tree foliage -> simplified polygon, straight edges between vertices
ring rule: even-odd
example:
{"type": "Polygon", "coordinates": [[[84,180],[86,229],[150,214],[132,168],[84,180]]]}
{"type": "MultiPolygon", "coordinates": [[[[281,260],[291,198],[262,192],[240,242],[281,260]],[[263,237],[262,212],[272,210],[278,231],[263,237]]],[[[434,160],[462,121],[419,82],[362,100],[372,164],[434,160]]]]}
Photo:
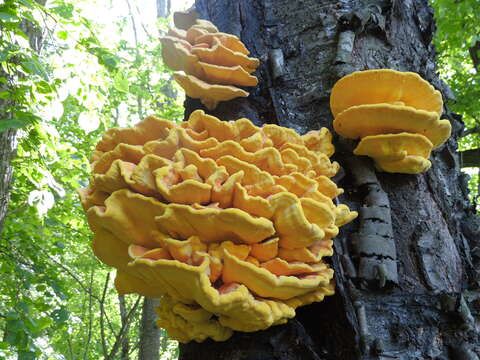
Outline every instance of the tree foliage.
{"type": "MultiPolygon", "coordinates": [[[[91,236],[75,190],[88,183],[89,157],[102,132],[109,127],[129,125],[150,114],[174,120],[181,118],[183,112],[170,83],[168,72],[161,62],[157,30],[144,29],[137,24],[136,32],[143,31],[143,40],[122,40],[122,33],[135,19],[131,13],[117,18],[112,39],[105,39],[105,27],[83,15],[82,8],[92,5],[86,2],[56,0],[43,6],[32,0],[6,1],[0,5],[0,63],[3,71],[1,99],[8,100],[7,118],[0,120],[0,130],[11,128],[20,129],[17,156],[13,163],[15,173],[9,212],[1,238],[0,289],[0,359],[97,359],[103,356],[107,359],[126,358],[121,349],[127,338],[129,344],[127,353],[132,359],[138,351],[138,331],[141,302],[136,296],[128,296],[120,302],[113,287],[113,273],[95,259],[90,248],[91,236]],[[26,24],[43,33],[44,42],[40,53],[35,52],[28,35],[22,30],[26,24]],[[124,306],[122,319],[121,302],[124,306]]],[[[162,346],[165,359],[174,357],[176,345],[163,334],[162,346]]],[[[107,8],[107,1],[100,5],[107,8]]]]}
{"type": "MultiPolygon", "coordinates": [[[[465,125],[464,135],[459,142],[459,151],[480,148],[480,104],[478,100],[480,96],[480,23],[477,18],[480,13],[480,2],[476,0],[432,0],[431,3],[434,8],[437,26],[435,41],[436,48],[438,52],[438,67],[441,74],[452,90],[455,97],[449,104],[452,110],[461,115],[465,125]]],[[[480,211],[478,200],[480,168],[468,171],[471,176],[470,180],[471,198],[480,211]]]]}

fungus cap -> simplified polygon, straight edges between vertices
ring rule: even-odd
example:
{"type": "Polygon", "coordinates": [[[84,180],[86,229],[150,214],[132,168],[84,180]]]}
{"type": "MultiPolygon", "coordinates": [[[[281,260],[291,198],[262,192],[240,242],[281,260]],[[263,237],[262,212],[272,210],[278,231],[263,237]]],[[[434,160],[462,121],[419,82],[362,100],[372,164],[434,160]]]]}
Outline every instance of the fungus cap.
{"type": "Polygon", "coordinates": [[[402,132],[404,133],[392,134],[383,134],[363,137],[357,146],[354,150],[354,155],[362,155],[371,157],[375,159],[381,159],[387,161],[401,160],[407,156],[412,155],[420,156],[427,159],[430,155],[433,145],[429,139],[423,135],[402,132]]]}
{"type": "Polygon", "coordinates": [[[248,97],[248,92],[230,85],[224,85],[210,84],[195,77],[181,72],[177,72],[173,75],[175,79],[186,92],[187,96],[198,99],[210,110],[214,109],[220,101],[227,101],[239,97],[248,97]]]}
{"type": "Polygon", "coordinates": [[[198,57],[200,61],[221,66],[240,66],[246,70],[249,73],[253,72],[259,65],[259,59],[249,57],[242,53],[234,51],[226,47],[216,38],[213,46],[209,48],[197,47],[192,47],[192,53],[198,57]]]}
{"type": "Polygon", "coordinates": [[[344,137],[354,139],[372,135],[389,134],[393,134],[403,132],[408,132],[420,134],[426,136],[432,143],[434,148],[438,147],[448,139],[451,133],[451,126],[449,120],[438,120],[438,113],[421,110],[417,110],[411,107],[387,104],[369,104],[363,105],[353,106],[343,111],[336,116],[333,124],[336,132],[344,137]]]}
{"type": "Polygon", "coordinates": [[[386,172],[395,173],[418,174],[427,171],[431,166],[431,162],[427,159],[421,156],[413,156],[407,156],[400,160],[395,160],[391,161],[380,159],[376,160],[375,163],[376,167],[381,170],[386,172]]]}
{"type": "Polygon", "coordinates": [[[174,28],[169,31],[167,36],[161,38],[163,60],[168,67],[175,71],[184,72],[175,74],[175,78],[189,97],[201,99],[202,103],[210,110],[215,108],[220,101],[227,101],[235,98],[248,96],[247,92],[234,86],[257,86],[258,78],[250,74],[255,71],[259,64],[258,59],[248,57],[249,52],[243,43],[236,36],[219,32],[215,25],[206,20],[196,19],[196,14],[174,14],[175,23],[181,26],[181,30],[174,28]]]}
{"type": "Polygon", "coordinates": [[[330,105],[334,118],[343,111],[353,106],[368,104],[376,104],[380,103],[399,104],[417,109],[436,113],[439,117],[443,110],[443,103],[441,93],[417,74],[412,72],[402,72],[390,69],[375,69],[355,72],[348,75],[339,80],[334,86],[330,98],[330,105]]]}

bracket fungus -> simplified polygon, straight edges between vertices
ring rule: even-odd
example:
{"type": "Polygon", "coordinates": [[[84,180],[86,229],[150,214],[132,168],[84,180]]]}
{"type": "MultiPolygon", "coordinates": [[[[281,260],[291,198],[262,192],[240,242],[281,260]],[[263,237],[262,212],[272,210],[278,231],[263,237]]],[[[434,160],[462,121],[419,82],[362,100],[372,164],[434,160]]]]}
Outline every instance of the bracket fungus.
{"type": "Polygon", "coordinates": [[[214,24],[205,20],[188,18],[186,22],[184,17],[175,16],[175,27],[169,30],[167,36],[161,38],[163,60],[168,67],[175,71],[174,78],[190,97],[199,99],[208,109],[212,110],[222,101],[227,101],[239,97],[248,97],[248,92],[236,86],[257,86],[258,78],[250,74],[255,71],[259,64],[259,59],[249,57],[249,51],[241,41],[236,36],[218,31],[214,24]]]}
{"type": "Polygon", "coordinates": [[[301,136],[292,130],[274,125],[256,126],[246,119],[224,122],[197,109],[182,125],[150,117],[137,124],[134,128],[116,128],[108,130],[98,144],[92,158],[92,175],[89,187],[80,191],[81,201],[86,211],[89,224],[94,233],[93,251],[102,262],[117,269],[115,284],[119,293],[137,293],[145,296],[161,298],[158,324],[166,329],[172,337],[182,342],[202,341],[209,337],[220,342],[230,337],[233,331],[257,331],[285,322],[294,316],[297,307],[321,300],[327,295],[333,294],[333,271],[323,258],[333,254],[333,238],[338,232],[338,227],[354,219],[358,214],[344,205],[335,205],[332,199],[343,192],[330,179],[338,171],[339,165],[328,158],[334,151],[330,133],[326,128],[301,136]]]}
{"type": "Polygon", "coordinates": [[[333,87],[330,99],[331,110],[335,118],[333,125],[336,132],[344,137],[352,139],[361,139],[354,151],[355,155],[365,155],[373,158],[378,169],[386,172],[416,174],[427,171],[432,164],[428,159],[432,150],[443,144],[451,135],[451,126],[449,120],[440,120],[443,107],[442,95],[416,73],[395,71],[390,69],[379,69],[355,72],[340,79],[333,87]]]}

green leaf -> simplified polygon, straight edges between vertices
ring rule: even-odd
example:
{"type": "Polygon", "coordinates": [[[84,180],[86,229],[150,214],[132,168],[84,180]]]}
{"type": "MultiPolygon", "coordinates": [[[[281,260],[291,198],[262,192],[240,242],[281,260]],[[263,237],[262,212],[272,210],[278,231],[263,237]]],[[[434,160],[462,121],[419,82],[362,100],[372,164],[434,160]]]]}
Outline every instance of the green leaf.
{"type": "Polygon", "coordinates": [[[20,342],[21,338],[20,334],[19,334],[15,332],[7,331],[4,337],[5,342],[13,346],[15,346],[20,342]]]}
{"type": "Polygon", "coordinates": [[[29,304],[23,301],[21,301],[17,303],[17,307],[21,313],[28,313],[29,311],[29,304]]]}
{"type": "Polygon", "coordinates": [[[36,290],[40,292],[46,290],[46,285],[44,284],[38,284],[35,288],[36,290]]]}
{"type": "Polygon", "coordinates": [[[26,328],[27,328],[31,331],[33,331],[33,332],[38,330],[38,324],[35,319],[31,318],[30,316],[26,316],[25,320],[26,328]]]}
{"type": "Polygon", "coordinates": [[[18,119],[0,119],[0,132],[9,129],[18,129],[26,126],[31,123],[28,119],[22,118],[24,119],[20,119],[16,118],[18,119]]]}
{"type": "Polygon", "coordinates": [[[52,319],[51,319],[47,317],[44,317],[37,320],[37,322],[38,330],[42,330],[48,327],[53,323],[52,319]]]}
{"type": "Polygon", "coordinates": [[[59,31],[57,33],[58,38],[63,40],[67,40],[68,36],[68,32],[63,30],[59,31]]]}
{"type": "Polygon", "coordinates": [[[42,94],[47,94],[53,92],[53,89],[51,85],[47,82],[42,80],[42,81],[37,82],[35,83],[37,91],[42,94]]]}
{"type": "Polygon", "coordinates": [[[16,15],[4,12],[0,12],[0,21],[7,22],[14,22],[19,21],[19,19],[16,15]]]}
{"type": "Polygon", "coordinates": [[[0,92],[0,99],[12,99],[12,93],[8,91],[4,91],[0,92]]]}
{"type": "Polygon", "coordinates": [[[0,51],[0,62],[2,62],[6,60],[11,57],[12,53],[12,49],[11,47],[4,50],[0,51]]]}
{"type": "Polygon", "coordinates": [[[36,358],[36,353],[31,351],[25,351],[21,350],[23,351],[19,351],[18,356],[18,360],[35,360],[36,358]]]}
{"type": "Polygon", "coordinates": [[[116,90],[123,92],[128,92],[129,88],[129,85],[128,80],[121,72],[117,72],[115,76],[114,75],[114,80],[113,84],[116,90]]]}
{"type": "Polygon", "coordinates": [[[20,318],[20,316],[17,312],[13,311],[9,311],[7,314],[7,319],[10,320],[16,320],[20,318]]]}
{"type": "Polygon", "coordinates": [[[23,321],[24,320],[8,320],[6,326],[9,332],[19,332],[23,329],[25,325],[23,321]]]}
{"type": "Polygon", "coordinates": [[[33,58],[30,58],[30,59],[21,63],[22,68],[28,73],[33,74],[35,74],[41,77],[45,80],[48,80],[48,75],[45,69],[41,63],[37,60],[33,58]]]}
{"type": "Polygon", "coordinates": [[[34,4],[30,1],[26,0],[18,0],[19,2],[28,8],[30,8],[30,9],[34,8],[34,4]]]}
{"type": "Polygon", "coordinates": [[[69,312],[64,308],[60,308],[62,309],[58,309],[52,312],[51,316],[56,323],[59,324],[65,322],[69,317],[69,312]]]}
{"type": "Polygon", "coordinates": [[[63,18],[67,20],[72,18],[73,16],[74,7],[72,4],[66,3],[62,3],[62,4],[56,7],[51,9],[53,12],[57,14],[63,18]]]}
{"type": "Polygon", "coordinates": [[[64,249],[65,248],[65,244],[63,242],[59,241],[55,241],[54,244],[56,246],[61,249],[64,249]]]}

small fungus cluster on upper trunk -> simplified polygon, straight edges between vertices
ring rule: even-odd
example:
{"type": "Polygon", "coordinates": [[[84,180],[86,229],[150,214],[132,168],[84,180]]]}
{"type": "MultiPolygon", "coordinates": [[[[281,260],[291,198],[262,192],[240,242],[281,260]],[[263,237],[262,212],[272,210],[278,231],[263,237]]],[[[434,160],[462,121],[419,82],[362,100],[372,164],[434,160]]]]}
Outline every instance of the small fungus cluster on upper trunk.
{"type": "Polygon", "coordinates": [[[248,57],[249,51],[241,41],[235,36],[230,34],[219,32],[215,25],[206,20],[194,19],[185,22],[185,18],[177,15],[175,19],[175,24],[178,28],[171,28],[166,36],[161,38],[162,46],[162,56],[165,63],[171,69],[177,71],[174,75],[175,79],[184,89],[188,96],[200,99],[209,110],[214,109],[220,101],[225,101],[240,97],[247,97],[249,93],[235,86],[256,86],[259,80],[252,74],[260,64],[258,59],[248,57]]]}

